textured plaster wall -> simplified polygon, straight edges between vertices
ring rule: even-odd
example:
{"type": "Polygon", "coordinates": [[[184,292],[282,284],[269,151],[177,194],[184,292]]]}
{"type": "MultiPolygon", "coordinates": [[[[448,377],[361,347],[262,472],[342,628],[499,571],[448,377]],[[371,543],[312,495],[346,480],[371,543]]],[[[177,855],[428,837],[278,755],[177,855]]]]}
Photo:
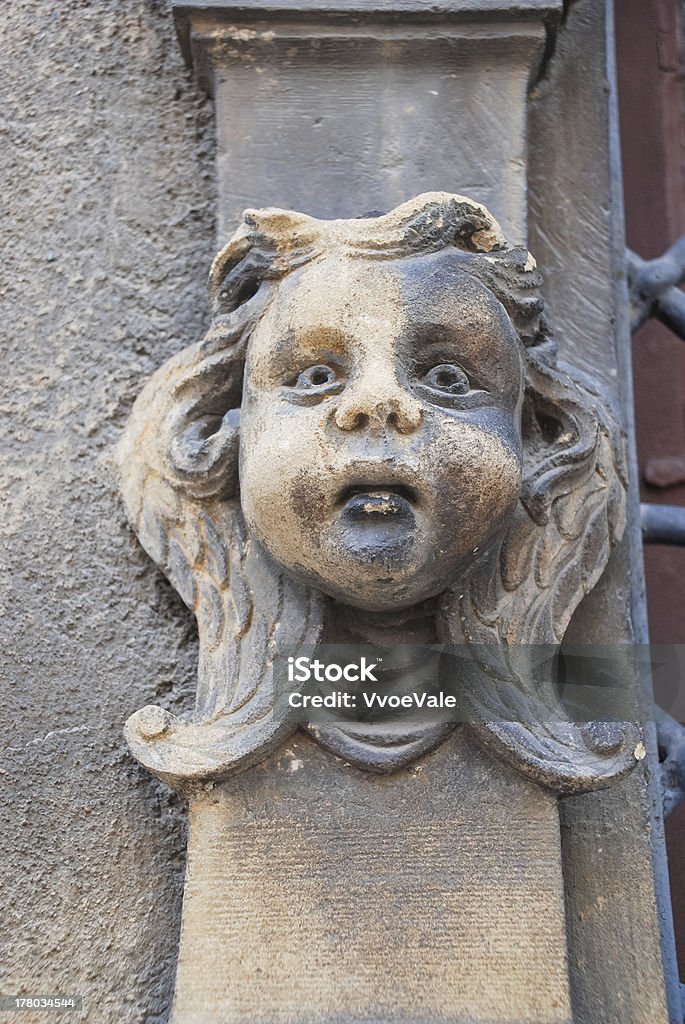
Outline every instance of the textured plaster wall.
{"type": "MultiPolygon", "coordinates": [[[[214,243],[213,113],[186,75],[165,4],[147,0],[17,0],[4,6],[0,106],[3,223],[0,292],[2,299],[0,582],[2,799],[0,842],[0,992],[82,994],[83,1019],[97,1023],[166,1021],[173,983],[185,849],[183,812],[171,795],[133,764],[122,741],[122,724],[130,712],[154,700],[172,707],[190,700],[196,656],[195,636],[187,613],[129,533],[113,480],[110,453],[143,380],[167,357],[200,334],[204,316],[204,279],[214,243]]],[[[46,1015],[8,1013],[2,1022],[44,1020],[46,1015]]]]}

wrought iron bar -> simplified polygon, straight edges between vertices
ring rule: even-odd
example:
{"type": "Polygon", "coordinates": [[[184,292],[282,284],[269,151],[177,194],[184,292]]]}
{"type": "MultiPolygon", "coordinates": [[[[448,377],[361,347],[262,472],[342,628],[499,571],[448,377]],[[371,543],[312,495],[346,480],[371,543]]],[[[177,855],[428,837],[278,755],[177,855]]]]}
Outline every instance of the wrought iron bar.
{"type": "Polygon", "coordinates": [[[666,505],[641,503],[641,518],[643,543],[681,546],[685,546],[685,507],[666,505]]]}
{"type": "Polygon", "coordinates": [[[626,254],[631,308],[631,327],[635,332],[648,318],[656,317],[681,338],[685,340],[685,295],[678,286],[685,280],[685,235],[660,257],[653,260],[644,260],[628,249],[626,254]]]}

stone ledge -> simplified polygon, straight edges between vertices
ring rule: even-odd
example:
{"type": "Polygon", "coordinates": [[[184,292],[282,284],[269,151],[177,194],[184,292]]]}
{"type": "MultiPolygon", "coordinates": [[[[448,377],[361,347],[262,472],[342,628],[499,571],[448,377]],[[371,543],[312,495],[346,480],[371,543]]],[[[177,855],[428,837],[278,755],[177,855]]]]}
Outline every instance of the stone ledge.
{"type": "Polygon", "coordinates": [[[274,28],[282,20],[344,24],[352,28],[369,23],[390,25],[399,23],[431,26],[470,22],[509,22],[517,20],[545,22],[549,31],[555,29],[563,7],[563,0],[443,0],[434,3],[423,0],[307,0],[189,0],[172,0],[172,8],[181,49],[189,68],[194,66],[192,39],[195,24],[202,23],[205,28],[211,19],[217,29],[223,24],[267,23],[274,28]]]}

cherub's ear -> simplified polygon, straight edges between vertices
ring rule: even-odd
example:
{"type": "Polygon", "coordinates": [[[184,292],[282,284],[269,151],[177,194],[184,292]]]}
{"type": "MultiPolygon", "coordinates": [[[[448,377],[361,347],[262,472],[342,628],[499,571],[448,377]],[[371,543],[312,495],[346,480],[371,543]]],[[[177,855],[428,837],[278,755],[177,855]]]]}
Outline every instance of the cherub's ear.
{"type": "Polygon", "coordinates": [[[227,401],[228,409],[224,412],[213,402],[213,409],[204,410],[196,407],[175,414],[169,424],[170,439],[169,450],[170,462],[179,481],[183,481],[191,495],[197,498],[212,497],[231,498],[236,496],[238,491],[238,470],[240,409],[231,407],[232,403],[227,401]]]}
{"type": "Polygon", "coordinates": [[[161,438],[166,440],[167,463],[172,482],[195,498],[219,497],[228,498],[237,495],[240,410],[245,352],[244,330],[238,331],[231,343],[224,328],[224,344],[217,346],[210,329],[209,337],[194,349],[195,358],[190,360],[185,373],[180,376],[169,396],[166,419],[160,425],[161,438]]]}
{"type": "Polygon", "coordinates": [[[596,582],[625,527],[625,494],[628,482],[624,439],[618,416],[607,405],[606,396],[599,396],[593,383],[574,370],[574,377],[556,366],[545,349],[528,351],[527,379],[522,420],[524,455],[521,509],[503,545],[500,563],[503,582],[508,591],[515,592],[529,575],[537,581],[534,604],[539,606],[532,643],[560,642],[578,602],[596,582]]]}
{"type": "Polygon", "coordinates": [[[595,470],[595,455],[601,429],[610,429],[610,441],[616,444],[616,453],[623,466],[622,441],[614,424],[607,419],[594,400],[595,396],[549,360],[547,351],[527,350],[527,369],[522,421],[524,449],[523,502],[533,519],[541,523],[546,521],[554,501],[581,486],[595,470]]]}
{"type": "Polygon", "coordinates": [[[239,231],[215,260],[210,275],[210,297],[212,305],[212,320],[204,339],[197,349],[197,359],[175,388],[169,417],[165,426],[168,438],[169,465],[178,480],[193,497],[233,497],[237,494],[240,414],[246,348],[251,330],[268,303],[273,288],[265,284],[270,275],[271,265],[267,256],[254,248],[249,238],[239,231]]]}

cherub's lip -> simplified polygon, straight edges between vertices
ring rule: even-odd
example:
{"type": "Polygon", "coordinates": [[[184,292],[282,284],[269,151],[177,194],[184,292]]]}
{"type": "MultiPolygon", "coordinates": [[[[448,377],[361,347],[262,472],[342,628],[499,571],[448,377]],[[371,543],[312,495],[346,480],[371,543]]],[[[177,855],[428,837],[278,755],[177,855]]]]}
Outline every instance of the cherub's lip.
{"type": "Polygon", "coordinates": [[[347,504],[356,497],[374,504],[391,503],[398,501],[406,502],[413,505],[417,502],[416,491],[412,487],[402,484],[394,483],[375,482],[371,483],[356,483],[344,488],[340,495],[338,504],[347,504]]]}
{"type": "Polygon", "coordinates": [[[411,462],[395,458],[363,458],[350,464],[335,474],[335,488],[332,492],[333,506],[340,508],[355,495],[368,495],[372,494],[394,496],[410,507],[415,508],[423,506],[430,499],[426,492],[425,482],[418,470],[411,462]]]}
{"type": "Polygon", "coordinates": [[[371,483],[357,483],[344,488],[340,495],[338,505],[348,515],[359,521],[376,521],[383,519],[400,522],[413,517],[412,512],[416,502],[416,493],[413,488],[403,484],[371,483]]]}

